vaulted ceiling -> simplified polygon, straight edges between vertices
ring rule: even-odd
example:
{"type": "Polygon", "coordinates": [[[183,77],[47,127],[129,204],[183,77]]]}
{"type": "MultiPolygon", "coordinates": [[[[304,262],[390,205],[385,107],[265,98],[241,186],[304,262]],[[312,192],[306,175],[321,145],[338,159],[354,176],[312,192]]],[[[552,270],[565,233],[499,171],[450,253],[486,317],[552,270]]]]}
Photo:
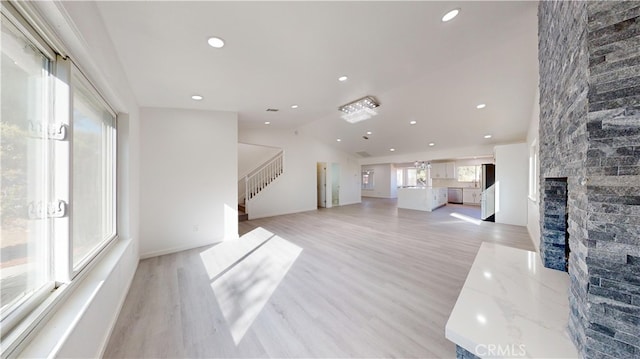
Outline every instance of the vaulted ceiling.
{"type": "Polygon", "coordinates": [[[431,142],[438,149],[524,141],[537,89],[537,2],[333,2],[198,2],[129,1],[125,2],[99,2],[98,6],[140,106],[238,111],[240,129],[272,127],[297,130],[351,153],[366,152],[374,156],[386,156],[393,147],[396,154],[428,150],[431,142]],[[341,119],[337,107],[366,95],[375,96],[381,103],[377,117],[351,125],[341,119]],[[226,45],[220,50],[209,46],[206,40],[212,36],[223,38],[226,45]],[[460,14],[450,22],[441,22],[442,15],[454,8],[460,8],[460,14]],[[204,96],[200,102],[190,99],[193,94],[204,96]],[[346,82],[337,81],[343,75],[349,76],[346,82]],[[475,107],[482,103],[487,105],[482,110],[475,107]],[[361,137],[371,131],[368,141],[361,137]],[[267,108],[280,109],[276,112],[267,112],[267,108]]]}

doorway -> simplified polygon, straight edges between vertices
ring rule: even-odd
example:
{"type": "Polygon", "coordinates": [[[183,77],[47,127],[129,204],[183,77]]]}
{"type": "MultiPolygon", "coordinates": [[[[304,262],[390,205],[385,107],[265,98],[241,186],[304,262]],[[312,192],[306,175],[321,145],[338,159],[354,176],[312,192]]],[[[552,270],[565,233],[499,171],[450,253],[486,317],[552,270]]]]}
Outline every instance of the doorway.
{"type": "Polygon", "coordinates": [[[339,206],[340,182],[340,163],[331,163],[331,190],[332,198],[331,196],[332,206],[339,206]]]}
{"type": "Polygon", "coordinates": [[[326,208],[326,177],[327,167],[326,163],[318,162],[317,165],[317,208],[326,208]]]}

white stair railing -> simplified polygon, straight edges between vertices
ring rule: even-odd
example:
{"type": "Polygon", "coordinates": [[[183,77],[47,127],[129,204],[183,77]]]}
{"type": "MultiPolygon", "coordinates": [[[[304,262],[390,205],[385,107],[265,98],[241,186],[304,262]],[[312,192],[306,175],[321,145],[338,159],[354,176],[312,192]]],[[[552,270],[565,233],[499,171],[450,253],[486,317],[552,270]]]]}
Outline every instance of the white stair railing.
{"type": "Polygon", "coordinates": [[[284,166],[283,151],[281,151],[262,165],[239,180],[238,184],[239,190],[238,194],[239,202],[242,200],[245,203],[249,201],[264,189],[284,172],[284,166]]]}

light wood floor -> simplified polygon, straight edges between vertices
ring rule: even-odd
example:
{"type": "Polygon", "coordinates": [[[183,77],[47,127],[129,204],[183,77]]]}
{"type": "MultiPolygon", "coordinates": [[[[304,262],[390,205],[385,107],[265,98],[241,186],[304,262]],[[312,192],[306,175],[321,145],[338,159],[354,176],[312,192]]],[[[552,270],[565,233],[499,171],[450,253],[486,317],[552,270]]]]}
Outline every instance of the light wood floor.
{"type": "Polygon", "coordinates": [[[106,358],[143,357],[276,357],[280,358],[339,357],[375,358],[386,357],[455,358],[455,346],[444,338],[445,325],[481,242],[486,241],[529,250],[534,248],[525,228],[484,222],[478,225],[451,215],[478,216],[479,208],[456,205],[448,205],[431,213],[396,209],[394,199],[364,199],[362,204],[249,221],[240,223],[241,235],[259,227],[278,235],[279,243],[272,239],[246,241],[247,249],[226,259],[231,264],[207,263],[207,254],[217,249],[220,254],[224,247],[205,247],[141,261],[123,308],[105,353],[106,358]],[[279,258],[279,246],[286,246],[279,258]],[[264,293],[255,297],[257,289],[264,293]]]}

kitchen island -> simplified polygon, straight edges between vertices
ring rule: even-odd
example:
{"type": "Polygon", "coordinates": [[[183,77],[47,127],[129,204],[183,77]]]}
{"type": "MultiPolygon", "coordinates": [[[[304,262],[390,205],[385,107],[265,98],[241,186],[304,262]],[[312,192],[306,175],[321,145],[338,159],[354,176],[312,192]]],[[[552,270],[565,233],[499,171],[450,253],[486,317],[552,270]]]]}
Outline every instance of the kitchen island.
{"type": "Polygon", "coordinates": [[[398,208],[426,211],[432,212],[431,211],[440,207],[446,205],[448,199],[447,194],[447,187],[405,187],[401,188],[398,188],[397,194],[398,198],[397,204],[398,208]]]}

